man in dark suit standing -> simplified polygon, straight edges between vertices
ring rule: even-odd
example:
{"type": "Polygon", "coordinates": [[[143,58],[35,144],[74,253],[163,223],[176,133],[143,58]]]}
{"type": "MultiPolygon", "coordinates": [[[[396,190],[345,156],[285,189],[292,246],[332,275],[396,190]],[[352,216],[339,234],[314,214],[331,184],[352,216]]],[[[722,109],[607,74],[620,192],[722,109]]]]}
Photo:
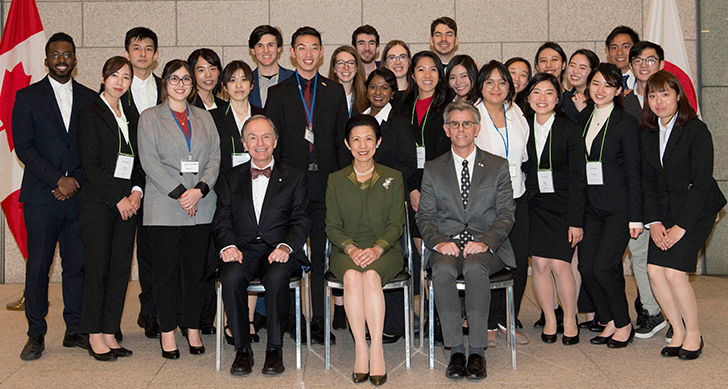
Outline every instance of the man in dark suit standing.
{"type": "MultiPolygon", "coordinates": [[[[311,240],[311,273],[313,320],[311,328],[313,342],[324,344],[324,256],[326,236],[325,231],[325,197],[328,175],[351,163],[351,155],[344,145],[344,132],[348,116],[344,87],[318,74],[317,68],[323,54],[320,33],[311,27],[301,27],[292,36],[290,54],[296,61],[296,70],[294,75],[270,89],[265,109],[267,115],[274,123],[280,134],[280,142],[275,151],[275,157],[281,162],[306,173],[309,208],[312,221],[311,240]]],[[[289,319],[289,332],[294,333],[289,319]]],[[[335,344],[335,337],[331,333],[331,342],[335,344]]]]}
{"type": "Polygon", "coordinates": [[[279,65],[278,61],[283,49],[283,40],[281,32],[278,28],[268,25],[260,25],[253,30],[249,38],[249,47],[251,54],[258,66],[253,71],[253,87],[249,95],[249,103],[254,106],[263,108],[267,102],[268,90],[271,87],[285,80],[293,74],[293,71],[285,68],[279,65]]]}
{"type": "Polygon", "coordinates": [[[221,175],[216,186],[217,207],[212,226],[215,243],[223,262],[220,266],[220,278],[223,285],[223,297],[229,325],[235,341],[236,356],[230,370],[232,375],[246,375],[252,372],[253,357],[249,327],[247,288],[253,278],[260,278],[266,290],[265,302],[267,318],[268,336],[265,362],[262,371],[264,375],[273,376],[281,374],[284,370],[282,359],[282,334],[289,307],[289,282],[292,273],[301,271],[301,265],[310,265],[302,249],[308,237],[311,225],[307,209],[305,174],[273,158],[273,152],[278,142],[278,135],[272,121],[262,115],[255,115],[246,121],[242,130],[242,141],[252,160],[227,171],[221,175]]]}
{"type": "Polygon", "coordinates": [[[29,326],[28,334],[29,338],[20,355],[22,360],[34,360],[40,358],[44,349],[44,337],[47,331],[48,295],[49,273],[58,241],[63,270],[62,274],[64,309],[63,315],[66,327],[63,347],[86,347],[87,339],[79,333],[83,283],[83,253],[78,221],[78,192],[85,178],[79,159],[76,143],[76,122],[80,108],[94,102],[97,96],[95,92],[73,80],[71,76],[76,64],[75,46],[72,38],[64,33],[55,33],[45,46],[46,56],[45,62],[50,74],[40,81],[18,91],[12,115],[13,137],[18,157],[25,167],[19,199],[24,205],[24,214],[28,236],[28,256],[26,268],[25,311],[29,326]]]}
{"type": "Polygon", "coordinates": [[[507,266],[515,268],[515,258],[508,237],[515,219],[515,204],[513,200],[508,161],[475,147],[474,140],[480,130],[480,114],[470,103],[459,101],[448,104],[444,112],[444,129],[452,144],[451,151],[425,164],[419,210],[416,216],[417,224],[427,248],[433,252],[430,258],[435,295],[435,301],[439,313],[445,346],[451,348],[451,358],[445,375],[452,379],[482,380],[487,376],[483,349],[487,347],[487,330],[490,300],[489,276],[507,266]],[[465,281],[465,306],[469,327],[469,355],[466,367],[465,350],[462,336],[460,303],[455,281],[462,274],[465,281]]]}

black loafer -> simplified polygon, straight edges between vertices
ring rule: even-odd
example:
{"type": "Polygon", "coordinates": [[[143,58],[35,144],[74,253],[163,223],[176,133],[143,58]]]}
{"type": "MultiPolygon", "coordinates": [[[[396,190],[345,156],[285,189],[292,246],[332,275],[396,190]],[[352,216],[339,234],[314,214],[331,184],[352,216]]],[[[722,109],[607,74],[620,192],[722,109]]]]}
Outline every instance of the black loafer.
{"type": "Polygon", "coordinates": [[[562,344],[565,345],[574,345],[578,344],[580,340],[579,333],[576,334],[578,335],[571,337],[564,335],[562,338],[562,344]]]}
{"type": "Polygon", "coordinates": [[[70,332],[66,330],[65,333],[64,338],[62,343],[64,347],[72,347],[87,348],[88,342],[88,335],[82,334],[78,332],[70,332]]]}
{"type": "Polygon", "coordinates": [[[144,329],[144,333],[146,337],[152,339],[160,337],[160,331],[157,316],[145,316],[140,313],[138,317],[137,323],[140,327],[144,329]]]}
{"type": "Polygon", "coordinates": [[[470,354],[468,360],[466,371],[467,375],[467,379],[470,381],[481,381],[487,377],[486,368],[486,363],[485,358],[477,354],[470,354]]]}
{"type": "Polygon", "coordinates": [[[113,349],[108,351],[109,352],[103,353],[96,353],[93,349],[90,343],[87,346],[87,348],[89,355],[95,358],[96,360],[101,361],[115,361],[117,358],[117,356],[113,349]]]}
{"type": "Polygon", "coordinates": [[[608,344],[612,337],[612,335],[611,335],[607,337],[599,336],[597,336],[589,340],[591,344],[599,345],[608,344]]]}
{"type": "Polygon", "coordinates": [[[36,334],[29,337],[20,355],[21,360],[27,361],[40,359],[44,350],[44,335],[36,334]]]}
{"type": "Polygon", "coordinates": [[[387,381],[387,375],[386,373],[383,375],[377,376],[371,375],[369,378],[371,384],[375,386],[380,386],[386,383],[387,381]]]}
{"type": "Polygon", "coordinates": [[[250,374],[254,365],[254,357],[252,349],[248,347],[237,348],[235,358],[230,370],[231,375],[241,376],[245,376],[250,374]]]}
{"type": "Polygon", "coordinates": [[[557,340],[557,334],[546,334],[542,332],[541,335],[541,340],[545,343],[555,343],[557,340]]]}
{"type": "Polygon", "coordinates": [[[277,376],[281,374],[286,370],[282,362],[282,350],[278,349],[268,349],[266,352],[266,356],[264,364],[262,370],[262,374],[270,377],[277,376]]]}
{"type": "Polygon", "coordinates": [[[459,380],[465,378],[467,374],[466,364],[467,362],[465,355],[462,353],[454,353],[451,357],[448,365],[446,369],[446,377],[452,380],[459,380]]]}
{"type": "Polygon", "coordinates": [[[678,357],[683,360],[693,360],[698,358],[702,352],[703,346],[704,348],[704,343],[701,335],[701,341],[699,349],[695,350],[692,351],[681,348],[678,353],[678,357]]]}
{"type": "Polygon", "coordinates": [[[123,347],[119,347],[121,348],[111,348],[111,350],[115,353],[117,357],[128,357],[133,355],[132,351],[123,347]]]}
{"type": "Polygon", "coordinates": [[[359,373],[353,372],[352,375],[352,381],[357,384],[359,383],[363,383],[369,379],[369,373],[359,373]]]}
{"type": "Polygon", "coordinates": [[[200,328],[200,333],[203,335],[212,335],[216,334],[216,328],[212,325],[202,325],[200,328]]]}
{"type": "Polygon", "coordinates": [[[622,348],[627,347],[627,345],[633,342],[635,334],[635,330],[633,327],[627,340],[623,341],[620,341],[616,340],[612,337],[606,345],[610,348],[622,348]]]}
{"type": "Polygon", "coordinates": [[[664,357],[676,357],[678,356],[681,349],[681,346],[673,347],[665,346],[661,351],[661,355],[664,357]]]}

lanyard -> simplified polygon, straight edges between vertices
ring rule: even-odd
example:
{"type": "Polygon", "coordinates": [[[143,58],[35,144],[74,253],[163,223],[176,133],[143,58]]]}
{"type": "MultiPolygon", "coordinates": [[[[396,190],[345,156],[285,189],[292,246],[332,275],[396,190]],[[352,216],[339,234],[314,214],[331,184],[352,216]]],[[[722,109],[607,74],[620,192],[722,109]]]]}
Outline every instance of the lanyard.
{"type": "MultiPolygon", "coordinates": [[[[263,98],[263,92],[262,81],[263,75],[259,73],[259,84],[258,82],[259,88],[259,94],[261,102],[262,104],[263,98]]],[[[279,68],[279,73],[276,73],[273,79],[274,80],[272,85],[277,85],[278,83],[278,79],[280,71],[280,69],[279,68]]]]}
{"type": "Polygon", "coordinates": [[[507,124],[507,119],[505,116],[505,112],[506,108],[504,103],[504,112],[505,134],[505,138],[503,135],[500,131],[495,124],[491,115],[490,114],[486,108],[486,112],[488,112],[489,117],[496,131],[501,137],[503,141],[505,149],[506,159],[508,159],[509,153],[509,138],[507,124]]]}
{"type": "Polygon", "coordinates": [[[353,91],[349,100],[348,114],[350,114],[347,116],[351,117],[351,114],[353,106],[353,93],[354,95],[353,91]]]}
{"type": "Polygon", "coordinates": [[[538,155],[538,146],[536,145],[535,138],[535,131],[537,127],[536,126],[537,122],[536,121],[536,117],[534,114],[534,144],[536,147],[537,157],[538,157],[537,164],[538,162],[537,169],[539,171],[548,171],[552,170],[552,144],[551,140],[552,136],[552,128],[549,128],[549,134],[547,138],[547,141],[549,145],[549,165],[548,169],[541,169],[540,167],[540,163],[542,154],[538,155]]]}
{"type": "MultiPolygon", "coordinates": [[[[424,134],[424,130],[429,112],[432,104],[432,100],[429,105],[425,116],[421,125],[420,124],[421,134],[421,144],[416,143],[417,148],[418,147],[425,147],[424,134]]],[[[417,102],[415,101],[413,108],[411,121],[411,125],[414,125],[414,120],[416,113],[416,108],[417,102]]]]}
{"type": "MultiPolygon", "coordinates": [[[[599,158],[599,160],[595,162],[601,162],[602,158],[604,143],[606,136],[611,115],[611,110],[610,113],[605,124],[604,128],[604,132],[602,140],[599,158]]],[[[587,122],[583,132],[582,136],[584,138],[587,133],[590,123],[596,111],[596,107],[592,112],[588,121],[587,122]]],[[[585,154],[585,158],[586,162],[590,162],[588,159],[588,149],[585,154]]]]}
{"type": "Polygon", "coordinates": [[[130,156],[129,154],[125,154],[121,152],[121,146],[122,136],[120,126],[117,125],[118,133],[118,141],[119,147],[118,154],[122,155],[129,156],[133,157],[135,155],[134,152],[131,142],[128,142],[129,147],[130,147],[131,152],[130,156]]]}
{"type": "Polygon", "coordinates": [[[190,153],[190,160],[191,158],[191,139],[192,133],[191,124],[189,118],[189,107],[187,103],[186,105],[187,123],[189,133],[189,137],[185,133],[181,125],[176,116],[170,106],[170,111],[174,117],[175,121],[182,132],[187,144],[189,153],[190,153]]]}
{"type": "Polygon", "coordinates": [[[312,103],[311,107],[310,112],[306,104],[303,94],[299,76],[297,69],[296,74],[300,96],[306,112],[309,126],[312,126],[312,120],[316,98],[317,84],[318,74],[317,72],[314,81],[314,87],[312,103]]]}

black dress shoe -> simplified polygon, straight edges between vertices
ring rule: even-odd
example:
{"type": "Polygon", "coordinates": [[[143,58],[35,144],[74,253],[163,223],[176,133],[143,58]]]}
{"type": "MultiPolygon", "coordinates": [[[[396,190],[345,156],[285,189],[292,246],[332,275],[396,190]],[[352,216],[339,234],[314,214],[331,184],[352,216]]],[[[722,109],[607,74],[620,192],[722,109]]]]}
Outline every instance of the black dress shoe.
{"type": "Polygon", "coordinates": [[[189,343],[188,332],[189,331],[184,331],[183,334],[188,343],[189,347],[189,353],[192,355],[200,355],[205,353],[205,349],[204,344],[202,346],[196,347],[198,346],[193,346],[189,343]]]}
{"type": "Polygon", "coordinates": [[[160,347],[162,350],[162,354],[163,358],[168,359],[177,359],[180,357],[180,353],[178,348],[172,351],[166,351],[163,346],[161,336],[159,338],[160,347]]]}
{"type": "Polygon", "coordinates": [[[596,332],[600,333],[604,330],[606,326],[599,323],[598,320],[599,319],[595,319],[591,326],[588,328],[590,332],[596,332]]]}
{"type": "Polygon", "coordinates": [[[208,325],[210,324],[206,325],[202,325],[199,330],[202,335],[212,335],[216,334],[216,328],[212,325],[208,325]]]}
{"type": "Polygon", "coordinates": [[[597,336],[589,340],[591,344],[600,345],[609,343],[612,337],[613,336],[612,335],[605,337],[601,336],[597,336]]]}
{"type": "Polygon", "coordinates": [[[443,340],[442,330],[439,318],[439,317],[436,313],[435,317],[434,328],[434,344],[437,346],[442,346],[444,341],[443,340]]]}
{"type": "Polygon", "coordinates": [[[140,327],[144,329],[145,336],[151,339],[160,337],[160,333],[158,321],[157,316],[145,316],[140,313],[138,317],[137,323],[140,327]]]}
{"type": "Polygon", "coordinates": [[[122,342],[123,340],[123,335],[120,329],[118,332],[114,334],[114,337],[117,342],[122,342]]]}
{"type": "Polygon", "coordinates": [[[369,379],[372,385],[376,386],[380,386],[386,383],[387,379],[387,375],[386,373],[383,375],[378,376],[370,375],[369,379]]]}
{"type": "Polygon", "coordinates": [[[465,355],[462,353],[456,353],[451,356],[450,361],[446,369],[446,377],[453,380],[459,380],[465,378],[467,374],[466,363],[467,363],[465,355]]]}
{"type": "Polygon", "coordinates": [[[562,341],[563,345],[574,345],[578,344],[580,340],[579,334],[578,332],[575,336],[571,337],[565,335],[562,337],[562,341]]]}
{"type": "Polygon", "coordinates": [[[266,376],[277,376],[284,372],[285,368],[282,362],[282,349],[271,349],[266,350],[266,356],[264,364],[262,370],[262,374],[266,376]]]}
{"type": "Polygon", "coordinates": [[[610,348],[622,348],[627,347],[627,345],[633,342],[635,334],[635,330],[634,327],[633,327],[627,340],[623,341],[618,341],[616,340],[612,337],[606,345],[610,348]]]}
{"type": "Polygon", "coordinates": [[[385,344],[390,344],[395,343],[403,336],[399,335],[392,335],[382,334],[382,343],[385,344]]]}
{"type": "Polygon", "coordinates": [[[117,355],[114,351],[110,349],[108,352],[104,353],[96,353],[93,349],[90,343],[87,344],[87,349],[90,356],[94,357],[96,360],[101,361],[114,361],[117,359],[117,355]]]}
{"type": "Polygon", "coordinates": [[[471,381],[481,381],[487,377],[486,367],[486,363],[485,358],[477,354],[470,354],[468,360],[466,371],[467,375],[467,379],[471,381]]]}
{"type": "Polygon", "coordinates": [[[357,384],[359,383],[363,383],[369,379],[369,373],[359,373],[353,372],[352,375],[352,381],[357,384]]]}
{"type": "Polygon", "coordinates": [[[534,328],[543,327],[545,324],[545,316],[543,310],[542,310],[539,318],[533,325],[534,328]]]}
{"type": "Polygon", "coordinates": [[[226,341],[229,345],[235,345],[233,336],[227,332],[229,332],[229,326],[225,325],[223,334],[226,341]]]}
{"type": "MultiPolygon", "coordinates": [[[[324,322],[313,322],[311,325],[311,338],[312,343],[323,345],[325,344],[325,339],[324,322]]],[[[336,342],[336,338],[334,334],[330,332],[330,344],[335,346],[336,342]]],[[[305,339],[305,329],[302,324],[302,343],[305,339]]],[[[295,329],[291,335],[295,340],[295,329]]]]}
{"type": "Polygon", "coordinates": [[[254,333],[250,334],[250,339],[252,343],[259,343],[260,341],[260,337],[257,333],[254,333]]]}
{"type": "Polygon", "coordinates": [[[661,351],[661,355],[664,357],[676,357],[678,356],[681,349],[681,346],[673,347],[665,346],[661,351]]]}
{"type": "Polygon", "coordinates": [[[347,329],[346,317],[345,308],[342,306],[335,305],[334,313],[334,317],[332,323],[332,328],[335,330],[343,330],[347,329]]]}
{"type": "Polygon", "coordinates": [[[244,347],[236,349],[236,355],[233,363],[230,369],[230,372],[232,375],[245,376],[252,372],[252,366],[254,366],[254,361],[253,352],[250,347],[244,347]]]}
{"type": "Polygon", "coordinates": [[[27,361],[39,359],[44,351],[44,336],[42,335],[36,334],[29,337],[20,355],[21,360],[27,361]]]}
{"type": "Polygon", "coordinates": [[[87,348],[88,342],[88,335],[82,334],[78,332],[70,332],[66,330],[65,333],[64,338],[62,343],[64,347],[72,347],[87,348]]]}
{"type": "Polygon", "coordinates": [[[691,351],[692,350],[687,350],[683,348],[680,349],[678,353],[678,357],[683,360],[693,360],[698,358],[702,352],[703,346],[704,348],[704,343],[701,335],[701,341],[699,349],[691,351]]]}
{"type": "Polygon", "coordinates": [[[130,350],[123,347],[119,347],[121,348],[111,348],[111,350],[115,353],[117,357],[125,357],[132,356],[133,352],[130,350]]]}
{"type": "Polygon", "coordinates": [[[557,334],[546,334],[542,332],[541,335],[541,340],[545,343],[555,343],[557,339],[557,334]]]}

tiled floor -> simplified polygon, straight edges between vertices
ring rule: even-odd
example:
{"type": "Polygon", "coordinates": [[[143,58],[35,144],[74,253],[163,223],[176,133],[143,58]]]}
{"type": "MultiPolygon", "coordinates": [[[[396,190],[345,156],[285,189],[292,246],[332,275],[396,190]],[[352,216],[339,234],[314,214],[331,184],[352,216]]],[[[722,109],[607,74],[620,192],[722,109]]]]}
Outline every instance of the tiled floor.
{"type": "MultiPolygon", "coordinates": [[[[588,340],[592,333],[582,330],[582,343],[573,347],[542,343],[539,339],[539,331],[531,326],[539,313],[530,283],[519,316],[532,343],[518,347],[518,370],[511,370],[509,350],[505,346],[505,339],[499,339],[499,345],[486,351],[488,378],[479,384],[450,381],[443,376],[448,354],[441,348],[436,349],[436,370],[429,371],[425,348],[413,354],[411,371],[404,368],[404,340],[392,345],[385,345],[385,358],[388,364],[388,388],[409,387],[505,386],[530,387],[728,387],[728,327],[728,279],[708,276],[690,277],[698,299],[701,327],[705,340],[704,352],[698,360],[692,361],[662,358],[658,353],[664,345],[664,330],[650,340],[639,340],[625,349],[615,350],[589,344],[588,340]]],[[[139,285],[133,282],[129,287],[128,299],[122,325],[125,338],[123,345],[134,351],[134,355],[111,363],[97,362],[84,350],[61,347],[64,325],[62,319],[62,300],[60,284],[51,284],[50,292],[49,328],[43,358],[25,363],[18,358],[26,339],[27,324],[23,313],[0,309],[0,322],[3,350],[0,354],[0,386],[10,388],[109,388],[217,388],[231,386],[250,388],[352,387],[350,376],[354,358],[353,342],[347,331],[336,331],[338,342],[332,349],[332,370],[324,370],[324,347],[315,345],[304,356],[304,368],[298,372],[295,367],[295,347],[287,337],[284,353],[286,372],[278,378],[263,378],[260,371],[264,358],[264,343],[255,344],[256,362],[253,375],[243,378],[233,377],[227,372],[235,354],[232,346],[224,345],[221,372],[214,372],[214,336],[204,336],[208,352],[200,357],[185,353],[186,341],[178,334],[178,344],[183,354],[179,360],[169,361],[161,357],[158,341],[147,339],[136,325],[139,285]]],[[[0,285],[0,307],[20,296],[23,285],[0,285]]],[[[635,279],[627,277],[628,300],[633,301],[636,295],[635,279]]]]}

